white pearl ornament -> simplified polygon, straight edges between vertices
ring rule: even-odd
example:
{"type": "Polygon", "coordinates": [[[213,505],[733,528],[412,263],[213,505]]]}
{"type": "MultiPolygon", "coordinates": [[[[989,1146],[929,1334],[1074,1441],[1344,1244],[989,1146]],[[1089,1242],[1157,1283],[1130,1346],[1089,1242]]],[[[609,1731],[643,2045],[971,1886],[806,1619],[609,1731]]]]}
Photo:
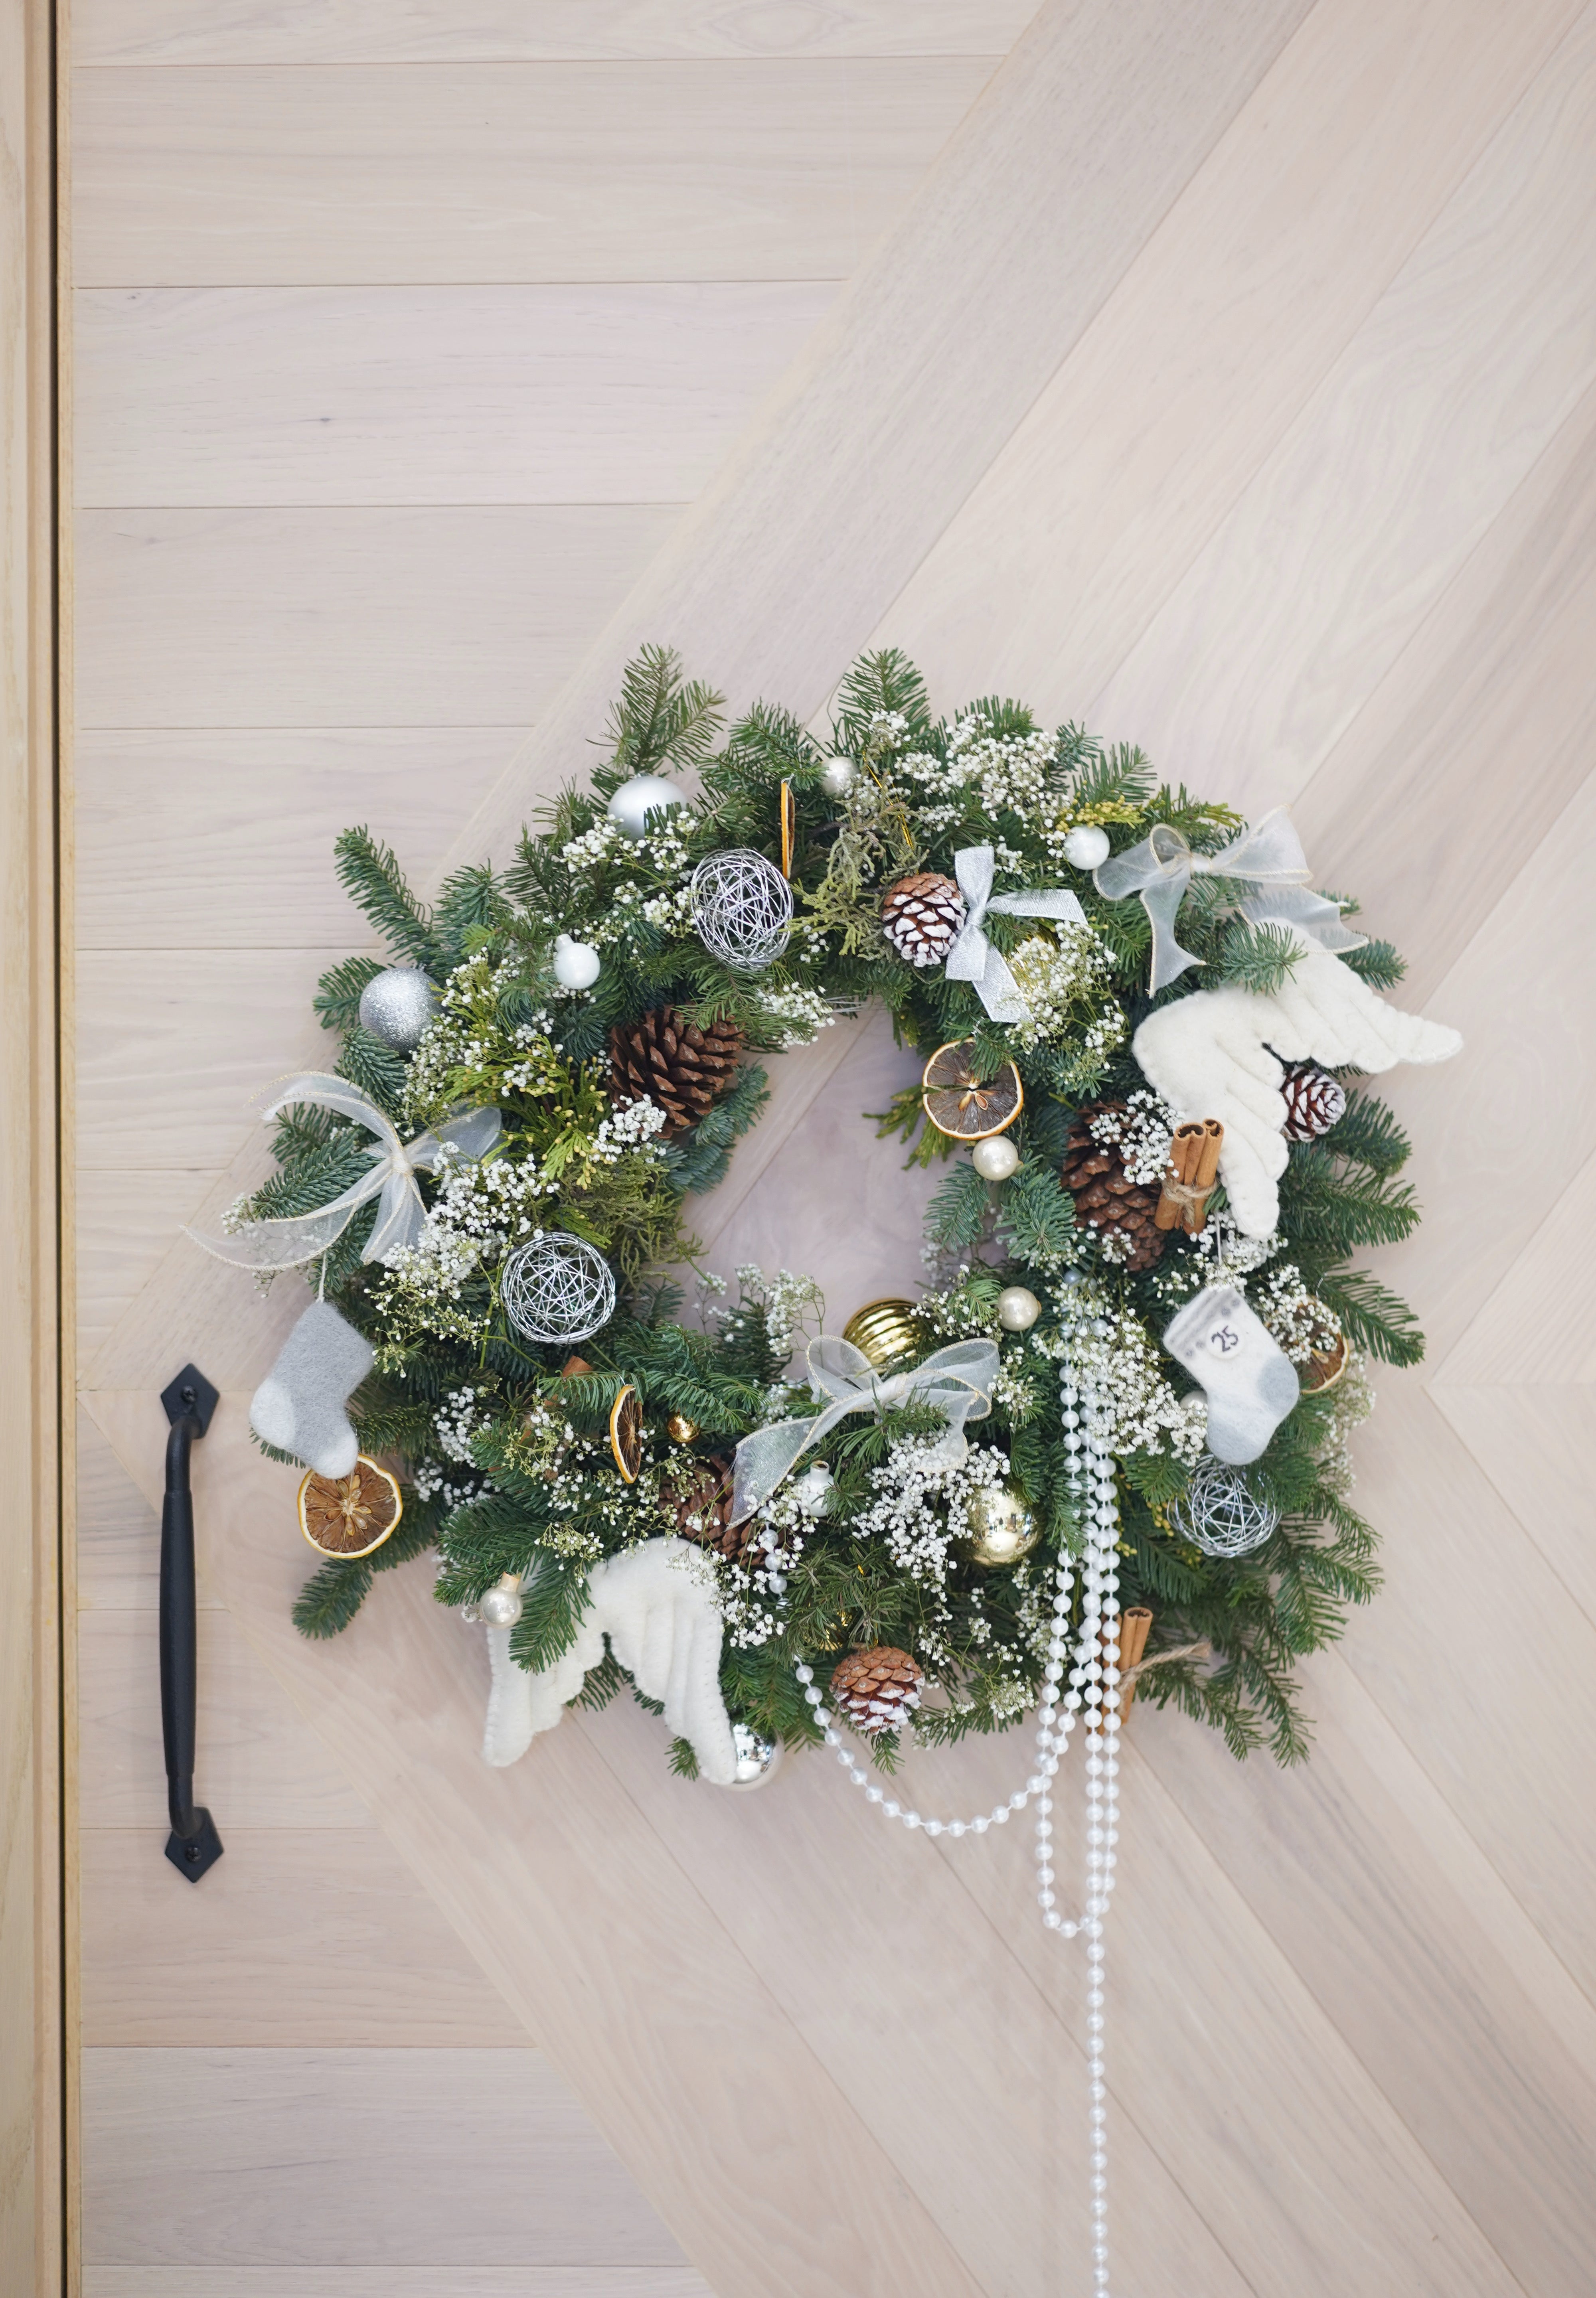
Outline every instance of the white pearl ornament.
{"type": "Polygon", "coordinates": [[[1063,849],[1065,859],[1072,866],[1082,871],[1093,871],[1109,857],[1111,844],[1107,832],[1098,825],[1079,825],[1071,831],[1065,839],[1063,849]]]}
{"type": "Polygon", "coordinates": [[[843,798],[851,791],[857,779],[858,769],[855,761],[847,756],[835,755],[824,760],[821,775],[822,789],[827,796],[836,799],[843,798]]]}
{"type": "Polygon", "coordinates": [[[996,1306],[999,1322],[1005,1330],[1017,1333],[1027,1331],[1037,1322],[1042,1310],[1038,1297],[1023,1285],[1006,1286],[1000,1292],[996,1306]]]}
{"type": "Polygon", "coordinates": [[[599,952],[591,946],[578,942],[563,933],[556,938],[553,955],[553,971],[560,986],[575,990],[586,990],[598,980],[602,967],[599,952]]]}
{"type": "Polygon", "coordinates": [[[520,1619],[524,1608],[518,1575],[506,1573],[498,1584],[485,1591],[479,1600],[477,1608],[481,1619],[492,1627],[510,1628],[520,1619]]]}
{"type": "Polygon", "coordinates": [[[641,842],[646,832],[648,814],[689,805],[685,795],[674,783],[658,775],[644,774],[633,777],[616,790],[608,803],[607,812],[633,842],[641,842]]]}
{"type": "Polygon", "coordinates": [[[978,1142],[972,1153],[972,1163],[982,1178],[992,1182],[1002,1182],[1011,1177],[1017,1170],[1021,1161],[1019,1152],[1013,1142],[1003,1134],[978,1142]]]}

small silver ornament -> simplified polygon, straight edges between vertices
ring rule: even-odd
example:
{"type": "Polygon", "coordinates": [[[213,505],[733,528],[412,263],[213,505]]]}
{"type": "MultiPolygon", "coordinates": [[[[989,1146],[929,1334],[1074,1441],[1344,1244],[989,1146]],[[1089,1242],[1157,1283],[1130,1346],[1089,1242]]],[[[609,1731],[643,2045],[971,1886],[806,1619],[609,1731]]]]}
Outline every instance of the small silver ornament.
{"type": "Polygon", "coordinates": [[[790,937],[794,905],[791,886],[775,864],[753,849],[729,849],[702,860],[693,872],[690,887],[694,926],[706,948],[736,971],[749,972],[764,971],[784,953],[790,937]]]}
{"type": "Polygon", "coordinates": [[[506,1572],[498,1584],[485,1591],[478,1600],[477,1608],[481,1619],[492,1627],[507,1628],[513,1627],[521,1617],[524,1607],[519,1575],[506,1572]]]}
{"type": "Polygon", "coordinates": [[[359,1019],[363,1029],[386,1045],[404,1054],[413,1051],[433,1020],[438,1004],[437,992],[427,975],[418,968],[386,968],[368,981],[360,998],[359,1019]]]}
{"type": "Polygon", "coordinates": [[[608,1322],[616,1307],[616,1293],[615,1276],[600,1252],[586,1241],[565,1232],[546,1232],[515,1249],[506,1261],[500,1280],[500,1294],[508,1319],[521,1336],[536,1343],[565,1345],[587,1338],[608,1322]]]}
{"type": "Polygon", "coordinates": [[[1010,1285],[1000,1291],[996,1306],[999,1322],[1005,1330],[1016,1333],[1027,1332],[1037,1321],[1041,1312],[1041,1303],[1034,1293],[1021,1285],[1010,1285]]]}
{"type": "Polygon", "coordinates": [[[834,799],[841,799],[849,794],[857,780],[858,767],[851,757],[839,754],[830,756],[823,762],[821,776],[821,786],[826,795],[834,799]]]}
{"type": "Polygon", "coordinates": [[[1033,1514],[1018,1490],[1007,1485],[983,1485],[976,1489],[966,1505],[967,1533],[955,1544],[970,1563],[985,1569],[1008,1567],[1019,1562],[1035,1547],[1041,1534],[1033,1514]]]}
{"type": "Polygon", "coordinates": [[[1019,1151],[1012,1140],[1004,1135],[996,1135],[978,1142],[972,1153],[972,1163],[983,1178],[992,1182],[1000,1182],[1007,1179],[1016,1171],[1021,1161],[1019,1151]]]}
{"type": "Polygon", "coordinates": [[[765,1785],[780,1766],[783,1752],[781,1740],[765,1738],[744,1724],[733,1724],[732,1727],[735,1758],[735,1777],[725,1785],[736,1790],[748,1791],[765,1785]]]}
{"type": "Polygon", "coordinates": [[[1279,1511],[1252,1490],[1241,1470],[1206,1453],[1194,1470],[1187,1492],[1170,1505],[1168,1514],[1172,1529],[1210,1556],[1235,1558],[1257,1548],[1269,1539],[1279,1522],[1279,1511]]]}
{"type": "Polygon", "coordinates": [[[1108,858],[1111,849],[1111,842],[1106,831],[1101,826],[1082,824],[1073,828],[1065,838],[1063,850],[1066,861],[1078,870],[1093,871],[1108,858]]]}
{"type": "Polygon", "coordinates": [[[633,842],[640,842],[646,834],[648,814],[689,805],[685,794],[673,782],[658,775],[639,774],[619,786],[608,802],[607,812],[633,842]]]}
{"type": "Polygon", "coordinates": [[[575,990],[586,990],[599,979],[602,963],[598,950],[561,932],[555,940],[552,963],[556,980],[562,987],[575,990]]]}

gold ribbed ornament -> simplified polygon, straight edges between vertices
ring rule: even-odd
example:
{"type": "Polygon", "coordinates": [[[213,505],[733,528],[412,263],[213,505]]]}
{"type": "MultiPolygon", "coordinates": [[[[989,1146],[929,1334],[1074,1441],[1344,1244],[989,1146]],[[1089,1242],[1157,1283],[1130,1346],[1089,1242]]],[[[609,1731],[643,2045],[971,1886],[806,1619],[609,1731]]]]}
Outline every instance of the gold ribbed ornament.
{"type": "Polygon", "coordinates": [[[982,1568],[1001,1568],[1015,1565],[1035,1547],[1040,1535],[1033,1513],[1020,1493],[1010,1485],[980,1487],[968,1504],[969,1535],[959,1542],[960,1552],[966,1560],[982,1568]]]}
{"type": "Polygon", "coordinates": [[[883,1298],[866,1303],[851,1317],[843,1329],[843,1338],[862,1351],[874,1370],[884,1371],[918,1357],[923,1352],[924,1339],[914,1303],[905,1299],[883,1298]]]}

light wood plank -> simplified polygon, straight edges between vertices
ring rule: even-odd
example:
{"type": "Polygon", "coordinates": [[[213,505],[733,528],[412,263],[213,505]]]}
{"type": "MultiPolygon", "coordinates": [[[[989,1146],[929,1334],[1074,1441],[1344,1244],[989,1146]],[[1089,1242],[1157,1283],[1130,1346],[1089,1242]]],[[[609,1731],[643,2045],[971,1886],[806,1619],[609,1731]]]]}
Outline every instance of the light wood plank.
{"type": "Polygon", "coordinates": [[[1170,774],[1207,779],[1221,759],[1232,803],[1253,808],[1292,796],[1345,727],[1596,376],[1596,323],[1586,253],[1596,222],[1596,180],[1581,158],[1596,129],[1596,13],[1587,8],[1137,644],[1087,706],[1092,720],[1144,745],[1170,774]]]}
{"type": "Polygon", "coordinates": [[[1596,1451],[1596,1393],[1588,1385],[1473,1385],[1438,1381],[1431,1391],[1435,1402],[1552,1568],[1569,1597],[1596,1624],[1596,1563],[1591,1538],[1590,1472],[1596,1451]]]}
{"type": "Polygon", "coordinates": [[[992,72],[991,55],[817,61],[391,65],[81,70],[74,87],[74,277],[79,286],[599,280],[682,277],[686,248],[698,279],[840,279],[897,218],[992,72]]]}
{"type": "Polygon", "coordinates": [[[326,0],[312,14],[252,0],[80,0],[73,19],[74,51],[80,63],[554,62],[704,57],[995,55],[1006,52],[1034,11],[1031,0],[849,0],[842,6],[816,0],[745,0],[730,9],[710,0],[483,0],[466,12],[444,0],[411,0],[401,9],[381,0],[326,0]]]}
{"type": "MultiPolygon", "coordinates": [[[[449,2268],[446,2298],[714,2298],[702,2277],[691,2266],[641,2268],[570,2266],[455,2267],[449,2268]]],[[[430,2267],[259,2267],[232,2263],[227,2269],[225,2298],[441,2298],[437,2269],[430,2267]]],[[[82,2298],[221,2298],[214,2267],[89,2265],[83,2271],[82,2298]]]]}
{"type": "Polygon", "coordinates": [[[86,2259],[95,2264],[615,2264],[681,2266],[682,2253],[545,2058],[536,2051],[99,2049],[85,2053],[86,2259]]]}
{"type": "MultiPolygon", "coordinates": [[[[1484,0],[1322,0],[1284,52],[877,626],[875,642],[902,644],[923,667],[942,706],[993,690],[1026,695],[1050,722],[1086,713],[1341,353],[1578,10],[1571,0],[1505,11],[1484,0]]],[[[1108,736],[1137,735],[1138,687],[1096,722],[1108,736]]],[[[1227,627],[1188,667],[1198,680],[1215,644],[1236,643],[1227,627]]]]}
{"type": "Polygon", "coordinates": [[[207,1734],[201,1726],[203,1782],[225,1845],[224,1856],[196,1888],[183,1889],[164,1856],[161,1825],[128,1831],[90,1828],[82,1837],[84,2041],[87,2047],[525,2047],[525,2024],[503,2003],[426,1892],[375,1827],[267,1831],[245,1824],[212,1784],[207,1734]]]}
{"type": "Polygon", "coordinates": [[[80,1274],[77,1289],[78,1346],[86,1362],[119,1322],[170,1248],[182,1224],[193,1219],[217,1180],[215,1174],[182,1166],[168,1170],[107,1167],[78,1170],[74,1182],[77,1213],[75,1227],[80,1274]]]}
{"type": "Polygon", "coordinates": [[[287,945],[364,947],[371,930],[337,881],[332,856],[335,836],[355,821],[370,822],[418,882],[459,812],[493,781],[525,729],[489,728],[328,728],[211,732],[103,730],[87,733],[78,742],[78,947],[90,951],[267,949],[287,945]]]}
{"type": "Polygon", "coordinates": [[[1596,1381],[1596,1344],[1586,1311],[1596,1287],[1596,1246],[1585,1212],[1596,1178],[1596,1157],[1586,1161],[1567,1189],[1547,1211],[1543,1220],[1436,1374],[1437,1392],[1452,1386],[1479,1388],[1492,1385],[1564,1386],[1596,1381]]]}
{"type": "Polygon", "coordinates": [[[84,292],[76,298],[77,502],[87,506],[605,503],[680,502],[697,496],[753,409],[836,296],[830,284],[777,281],[525,287],[115,289],[84,292]]]}
{"type": "MultiPolygon", "coordinates": [[[[76,1593],[79,1610],[154,1608],[158,1600],[159,1518],[88,1414],[75,1411],[75,1478],[77,1552],[76,1593]]],[[[216,1599],[201,1589],[200,1602],[208,1608],[216,1608],[216,1599]]]]}
{"type": "Polygon", "coordinates": [[[464,508],[88,511],[79,515],[78,710],[81,727],[512,726],[532,721],[668,533],[678,514],[665,505],[464,508]]]}
{"type": "MultiPolygon", "coordinates": [[[[203,1798],[221,1827],[333,1831],[340,1837],[371,1826],[369,1813],[323,1743],[307,1728],[224,1608],[207,1609],[198,1639],[199,1681],[196,1733],[203,1798]]],[[[81,1786],[79,1810],[87,1829],[145,1829],[157,1849],[167,1811],[155,1615],[148,1609],[125,1608],[85,1613],[78,1621],[81,1786]]],[[[316,1562],[295,1522],[291,1505],[273,1527],[281,1540],[299,1542],[307,1566],[316,1562]]]]}

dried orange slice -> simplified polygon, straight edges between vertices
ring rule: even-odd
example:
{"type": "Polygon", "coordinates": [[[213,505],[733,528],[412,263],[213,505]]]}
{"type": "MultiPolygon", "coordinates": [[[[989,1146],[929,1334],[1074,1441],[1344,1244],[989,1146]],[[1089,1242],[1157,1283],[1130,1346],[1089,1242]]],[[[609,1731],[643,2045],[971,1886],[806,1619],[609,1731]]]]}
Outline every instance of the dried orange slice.
{"type": "Polygon", "coordinates": [[[642,1462],[642,1417],[635,1389],[628,1384],[617,1393],[609,1415],[608,1434],[612,1454],[623,1480],[629,1484],[636,1482],[642,1462]]]}
{"type": "Polygon", "coordinates": [[[979,1080],[970,1064],[975,1041],[969,1038],[943,1046],[932,1055],[922,1074],[922,1103],[930,1122],[947,1137],[963,1141],[978,1141],[1003,1132],[1016,1120],[1023,1105],[1023,1091],[1019,1073],[1013,1061],[1005,1062],[993,1078],[979,1080]]]}
{"type": "Polygon", "coordinates": [[[348,1561],[370,1554],[391,1536],[402,1516],[402,1497],[397,1479],[368,1457],[360,1455],[349,1476],[335,1478],[309,1472],[299,1488],[298,1505],[300,1525],[308,1542],[322,1555],[348,1561]]]}
{"type": "Polygon", "coordinates": [[[784,877],[790,879],[794,855],[796,848],[798,822],[796,804],[790,782],[784,781],[780,785],[780,816],[781,847],[781,870],[784,877]]]}

